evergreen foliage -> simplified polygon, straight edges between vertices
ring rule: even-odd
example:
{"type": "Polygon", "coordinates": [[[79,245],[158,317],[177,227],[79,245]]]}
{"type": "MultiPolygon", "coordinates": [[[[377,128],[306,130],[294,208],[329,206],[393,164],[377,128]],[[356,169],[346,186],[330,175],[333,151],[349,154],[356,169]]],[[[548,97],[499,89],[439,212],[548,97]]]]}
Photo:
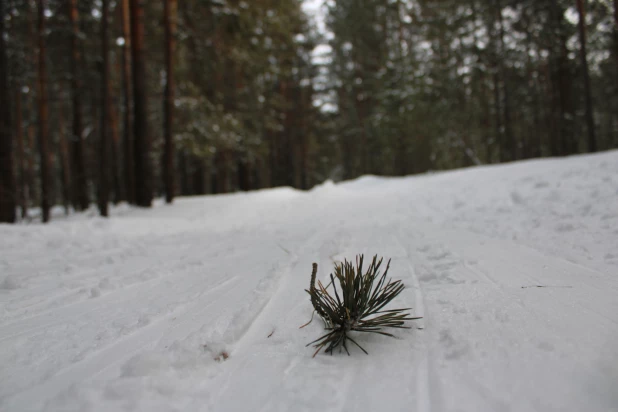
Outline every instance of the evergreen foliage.
{"type": "Polygon", "coordinates": [[[0,74],[7,82],[0,87],[2,141],[0,215],[12,222],[16,202],[25,216],[31,206],[64,204],[66,211],[87,209],[97,193],[110,191],[109,200],[149,205],[151,197],[163,194],[194,195],[287,186],[306,190],[325,180],[351,179],[365,174],[401,176],[429,171],[549,156],[560,156],[618,147],[618,0],[325,0],[315,19],[305,13],[309,0],[256,0],[110,1],[106,19],[102,0],[10,0],[2,3],[3,43],[0,74]],[[138,36],[131,34],[129,3],[138,4],[144,28],[138,60],[129,56],[138,36]],[[107,166],[100,170],[102,136],[110,140],[107,166]],[[47,109],[39,111],[39,82],[46,84],[47,109]],[[132,99],[135,80],[142,85],[145,104],[132,99]],[[37,139],[44,129],[48,147],[42,150],[37,139]],[[103,77],[104,56],[108,56],[109,74],[103,77]],[[139,77],[131,74],[138,61],[141,66],[139,77]],[[174,35],[163,28],[175,26],[174,35]]]}
{"type": "Polygon", "coordinates": [[[342,348],[349,354],[347,342],[351,342],[367,354],[366,350],[357,343],[349,334],[353,331],[378,334],[395,337],[382,329],[386,328],[410,328],[405,325],[405,321],[420,319],[420,317],[411,317],[407,311],[412,308],[393,309],[385,310],[386,306],[403,291],[404,286],[400,280],[386,279],[390,265],[390,259],[383,274],[379,273],[383,259],[375,256],[364,273],[363,270],[364,256],[359,254],[356,258],[356,265],[346,260],[341,264],[335,264],[335,274],[330,274],[334,297],[326,290],[330,285],[325,288],[319,280],[316,289],[315,280],[317,272],[317,264],[313,264],[310,288],[306,290],[309,294],[315,310],[325,323],[325,329],[330,331],[306,346],[313,345],[317,349],[314,356],[324,348],[326,353],[332,353],[335,348],[342,348]],[[335,278],[340,282],[337,289],[335,278]]]}

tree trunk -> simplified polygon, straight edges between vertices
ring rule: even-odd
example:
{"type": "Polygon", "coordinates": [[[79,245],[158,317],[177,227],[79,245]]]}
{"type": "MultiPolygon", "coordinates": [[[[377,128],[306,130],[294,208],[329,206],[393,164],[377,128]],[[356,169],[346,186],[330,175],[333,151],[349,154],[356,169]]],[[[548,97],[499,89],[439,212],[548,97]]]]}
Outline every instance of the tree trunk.
{"type": "Polygon", "coordinates": [[[65,117],[64,108],[61,103],[58,112],[58,127],[59,131],[58,136],[58,145],[61,169],[60,167],[62,188],[62,199],[65,210],[65,215],[69,215],[71,200],[70,166],[68,145],[66,136],[65,117]]]}
{"type": "Polygon", "coordinates": [[[238,178],[238,186],[240,191],[247,191],[251,190],[251,178],[250,173],[251,169],[251,165],[248,160],[243,159],[240,156],[237,162],[238,178]]]}
{"type": "Polygon", "coordinates": [[[506,72],[503,61],[506,55],[506,50],[504,38],[505,34],[504,29],[504,24],[502,14],[502,6],[500,0],[496,0],[496,13],[498,18],[499,28],[499,32],[500,50],[502,57],[499,61],[499,65],[500,75],[502,79],[504,115],[504,128],[505,146],[508,151],[508,156],[505,156],[504,160],[515,160],[518,158],[517,151],[517,147],[513,133],[511,121],[511,110],[509,89],[506,77],[506,72]]]}
{"type": "Polygon", "coordinates": [[[508,157],[506,141],[504,134],[504,127],[502,121],[502,117],[504,112],[502,108],[502,96],[500,84],[501,64],[499,60],[499,48],[497,44],[497,36],[495,32],[495,16],[490,12],[495,9],[489,9],[488,13],[485,17],[485,22],[486,30],[489,41],[487,46],[488,60],[488,65],[490,68],[491,82],[493,83],[494,117],[495,137],[496,145],[498,149],[498,154],[497,158],[498,162],[503,162],[508,161],[508,157]]]}
{"type": "MultiPolygon", "coordinates": [[[[618,82],[618,0],[614,0],[614,40],[615,54],[616,64],[617,62],[616,68],[617,80],[618,82]]],[[[614,134],[614,142],[613,140],[614,147],[618,147],[618,134],[614,134]]],[[[613,133],[613,126],[612,131],[613,133]]],[[[612,117],[613,119],[613,114],[612,117]]]]}
{"type": "MultiPolygon", "coordinates": [[[[618,67],[618,0],[613,0],[614,11],[613,15],[614,19],[614,28],[613,32],[614,38],[614,52],[617,65],[618,67]]],[[[618,70],[617,69],[616,74],[618,74],[618,70]]]]}
{"type": "Polygon", "coordinates": [[[108,163],[109,145],[108,131],[109,111],[109,55],[108,28],[109,0],[102,0],[102,25],[101,29],[102,53],[102,62],[101,103],[101,131],[100,135],[99,168],[98,206],[101,216],[106,217],[109,215],[108,207],[109,199],[109,167],[108,163]]]}
{"type": "Polygon", "coordinates": [[[552,47],[550,47],[551,89],[553,112],[553,123],[555,138],[553,154],[558,155],[567,155],[575,153],[577,144],[576,140],[574,123],[575,113],[572,94],[573,81],[572,77],[567,43],[568,37],[565,26],[564,11],[559,3],[552,0],[546,0],[549,14],[548,23],[555,34],[552,39],[552,47]]]}
{"type": "Polygon", "coordinates": [[[50,172],[51,166],[51,158],[49,148],[49,129],[48,120],[49,114],[47,90],[46,56],[45,39],[45,0],[38,0],[38,27],[37,31],[38,41],[38,87],[39,141],[40,165],[41,191],[41,200],[42,220],[45,224],[50,218],[52,183],[50,172]]]}
{"type": "Polygon", "coordinates": [[[69,18],[71,26],[70,49],[71,53],[70,60],[72,103],[73,119],[71,143],[71,152],[72,186],[73,204],[79,210],[84,210],[89,207],[88,180],[85,164],[84,153],[82,105],[82,83],[80,77],[81,64],[80,43],[80,34],[78,16],[77,0],[70,0],[69,9],[69,18]]]}
{"type": "Polygon", "coordinates": [[[301,189],[308,190],[310,185],[310,176],[311,174],[309,168],[309,128],[308,124],[310,120],[308,118],[312,105],[313,84],[305,89],[303,89],[301,101],[302,101],[302,109],[301,130],[303,134],[301,145],[301,189]]]}
{"type": "Polygon", "coordinates": [[[584,0],[577,0],[577,6],[579,18],[578,26],[580,45],[580,57],[583,71],[586,111],[586,121],[588,132],[588,152],[594,152],[598,151],[595,129],[593,109],[592,98],[590,86],[590,80],[587,56],[586,37],[585,15],[584,0]]]}
{"type": "Polygon", "coordinates": [[[111,137],[111,145],[110,149],[111,153],[111,173],[113,192],[113,200],[114,204],[117,204],[124,199],[124,193],[121,182],[120,173],[119,149],[120,141],[118,126],[117,108],[111,96],[111,83],[110,86],[110,91],[108,95],[109,104],[108,102],[109,111],[108,115],[109,119],[111,137]]]}
{"type": "Polygon", "coordinates": [[[7,54],[5,38],[5,16],[4,1],[0,0],[0,222],[9,223],[14,223],[16,219],[16,189],[13,166],[13,156],[10,103],[8,77],[8,69],[7,54]]]}
{"type": "Polygon", "coordinates": [[[499,162],[504,162],[508,161],[508,156],[506,152],[505,138],[504,137],[502,122],[502,110],[500,88],[500,84],[498,70],[496,66],[494,66],[493,81],[493,85],[495,108],[495,121],[496,139],[498,140],[499,156],[499,162]]]}
{"type": "MultiPolygon", "coordinates": [[[[36,189],[35,170],[36,135],[36,127],[32,122],[27,129],[27,137],[28,153],[26,165],[27,165],[26,174],[26,182],[28,189],[28,197],[30,200],[30,204],[38,204],[38,194],[36,189]]],[[[34,97],[32,103],[33,113],[36,111],[34,97]]]]}
{"type": "Polygon", "coordinates": [[[167,203],[172,203],[175,192],[174,145],[173,136],[174,114],[175,82],[174,84],[174,62],[177,6],[177,0],[165,0],[164,9],[165,31],[166,42],[165,53],[166,77],[166,84],[164,96],[165,119],[164,124],[164,163],[163,167],[164,183],[167,203]]]}
{"type": "Polygon", "coordinates": [[[122,49],[122,76],[124,108],[123,125],[124,168],[125,184],[126,195],[127,201],[131,204],[135,204],[135,176],[133,139],[131,119],[131,97],[130,48],[131,43],[130,32],[129,0],[122,0],[121,9],[122,35],[124,42],[122,49]]]}
{"type": "Polygon", "coordinates": [[[210,179],[210,168],[206,166],[206,160],[197,156],[191,155],[190,159],[192,164],[191,189],[191,193],[195,195],[203,195],[209,193],[210,179]]]}
{"type": "Polygon", "coordinates": [[[23,123],[22,100],[22,92],[20,87],[17,91],[15,100],[16,122],[15,128],[16,132],[17,156],[17,170],[18,200],[18,204],[21,210],[21,218],[24,219],[27,215],[28,193],[26,175],[26,168],[24,144],[24,130],[23,123]]]}
{"type": "Polygon", "coordinates": [[[186,196],[190,195],[189,173],[188,168],[188,156],[185,149],[180,149],[179,151],[178,170],[179,168],[180,193],[182,196],[186,196]]]}
{"type": "Polygon", "coordinates": [[[217,172],[217,193],[223,193],[223,194],[231,192],[230,171],[231,161],[231,153],[229,149],[221,149],[215,156],[215,164],[217,172]]]}
{"type": "Polygon", "coordinates": [[[151,207],[153,198],[152,181],[152,171],[150,155],[151,140],[148,129],[148,118],[146,87],[146,71],[144,57],[144,0],[130,0],[131,32],[131,43],[133,70],[134,116],[134,161],[136,189],[136,205],[143,207],[151,207]]]}
{"type": "Polygon", "coordinates": [[[541,133],[542,127],[541,118],[542,108],[539,99],[540,94],[538,82],[539,72],[534,66],[531,56],[533,41],[530,26],[531,16],[528,12],[524,12],[524,23],[526,28],[525,37],[525,45],[527,68],[527,74],[529,89],[532,94],[532,102],[533,120],[532,127],[529,128],[528,137],[526,144],[523,158],[537,158],[542,156],[542,135],[545,133],[541,133]],[[535,77],[535,71],[537,75],[535,77]]]}

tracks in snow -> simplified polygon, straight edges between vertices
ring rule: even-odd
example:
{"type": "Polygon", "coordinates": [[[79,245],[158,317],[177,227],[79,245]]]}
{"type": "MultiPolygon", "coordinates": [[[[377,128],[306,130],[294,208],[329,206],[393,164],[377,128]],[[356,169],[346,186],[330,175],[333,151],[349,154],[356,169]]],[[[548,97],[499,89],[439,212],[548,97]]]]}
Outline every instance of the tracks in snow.
{"type": "Polygon", "coordinates": [[[427,358],[430,386],[450,395],[443,397],[431,394],[431,400],[441,399],[442,404],[433,406],[437,410],[455,410],[461,405],[467,405],[468,410],[506,410],[516,404],[515,410],[547,410],[550,398],[552,407],[561,410],[585,410],[589,397],[585,389],[589,382],[605,382],[613,380],[611,371],[590,367],[590,351],[608,359],[616,359],[616,354],[608,346],[616,329],[618,306],[615,295],[602,274],[518,244],[460,230],[453,230],[422,222],[414,222],[414,232],[421,237],[412,243],[410,251],[425,297],[427,320],[431,322],[425,337],[430,349],[427,358]],[[529,284],[566,285],[570,288],[553,288],[527,289],[521,287],[529,284]],[[574,351],[587,356],[573,358],[574,351]]]}
{"type": "Polygon", "coordinates": [[[188,334],[201,324],[209,308],[229,298],[233,291],[234,284],[238,282],[238,276],[223,281],[211,288],[187,308],[180,313],[173,312],[161,319],[142,328],[122,339],[117,340],[112,344],[83,360],[72,365],[40,384],[9,398],[4,402],[4,406],[9,410],[25,411],[29,409],[38,410],[52,396],[73,385],[102,373],[108,368],[126,361],[136,353],[146,347],[166,345],[188,334]],[[37,404],[33,406],[32,399],[36,400],[37,404]]]}
{"type": "MultiPolygon", "coordinates": [[[[615,281],[600,273],[512,242],[431,224],[413,217],[380,221],[365,218],[376,211],[371,203],[358,202],[354,210],[344,213],[335,204],[331,216],[322,211],[296,220],[295,215],[270,236],[284,242],[264,242],[260,233],[244,233],[241,242],[235,237],[243,230],[235,229],[202,260],[206,265],[170,265],[171,276],[112,291],[93,300],[73,303],[0,328],[0,345],[41,340],[38,361],[47,366],[57,360],[58,370],[38,382],[21,381],[19,362],[12,362],[1,383],[15,386],[6,390],[0,409],[39,410],[45,403],[53,411],[56,399],[74,384],[78,394],[96,392],[101,400],[110,392],[129,402],[152,402],[160,407],[182,404],[185,410],[246,410],[276,411],[297,410],[367,411],[380,409],[431,411],[473,410],[478,411],[512,410],[517,411],[585,408],[586,389],[612,380],[602,368],[592,368],[591,350],[599,354],[599,365],[615,356],[602,344],[610,342],[618,324],[615,281]],[[319,277],[325,281],[334,261],[360,253],[392,257],[392,277],[402,279],[407,287],[394,305],[413,308],[413,314],[425,317],[413,323],[414,330],[395,331],[398,339],[371,335],[358,337],[370,356],[355,350],[351,357],[319,355],[312,359],[313,350],[303,346],[324,332],[318,319],[302,331],[297,328],[311,316],[311,306],[306,293],[312,261],[320,263],[319,277]],[[79,359],[62,358],[64,348],[54,346],[50,351],[57,359],[46,358],[45,341],[65,332],[70,343],[85,338],[103,324],[114,332],[97,347],[83,345],[79,359]],[[177,368],[159,360],[176,359],[181,351],[190,352],[191,372],[177,368]],[[206,345],[229,352],[225,362],[216,363],[206,345]],[[566,288],[521,288],[532,284],[570,286],[566,288]],[[125,372],[134,366],[146,368],[125,376],[125,372]],[[165,392],[153,382],[166,381],[165,392]],[[126,392],[110,390],[130,384],[126,392]],[[159,369],[148,369],[151,357],[159,369]],[[127,393],[136,388],[140,390],[132,399],[127,393]],[[142,310],[153,305],[154,313],[142,310]],[[181,403],[188,397],[193,404],[181,403]],[[320,221],[320,226],[306,224],[320,221]]],[[[175,248],[176,238],[159,241],[157,250],[173,249],[172,261],[177,262],[200,251],[175,248]]],[[[132,410],[150,410],[147,403],[134,403],[132,410]]],[[[197,236],[191,243],[205,242],[197,236]]],[[[320,205],[327,211],[331,204],[320,205]]]]}
{"type": "MultiPolygon", "coordinates": [[[[422,331],[415,329],[401,332],[398,339],[378,336],[359,336],[361,343],[371,353],[367,357],[359,351],[353,351],[352,356],[321,354],[312,359],[313,350],[303,346],[323,332],[320,320],[314,317],[314,323],[303,329],[297,329],[311,314],[311,306],[305,291],[307,287],[313,260],[319,263],[318,277],[324,281],[332,268],[332,260],[345,257],[353,258],[356,253],[364,251],[368,244],[362,233],[368,234],[366,229],[335,226],[316,231],[300,249],[297,258],[281,281],[277,290],[241,340],[235,346],[213,392],[209,410],[236,410],[249,400],[255,411],[283,411],[292,408],[301,411],[326,410],[342,411],[365,410],[378,410],[388,400],[395,410],[408,409],[413,404],[421,412],[432,411],[430,372],[426,346],[423,342],[422,331]],[[389,369],[389,380],[375,384],[375,378],[386,365],[389,369]],[[366,386],[368,380],[374,381],[375,391],[359,392],[357,388],[366,386]],[[398,387],[398,399],[388,399],[393,393],[393,386],[398,387]],[[233,394],[239,391],[247,394],[241,399],[233,394]]],[[[393,276],[404,280],[408,288],[398,301],[398,306],[413,306],[415,315],[423,312],[423,300],[419,282],[409,261],[406,247],[401,239],[384,232],[378,252],[386,257],[393,256],[393,276]]]]}

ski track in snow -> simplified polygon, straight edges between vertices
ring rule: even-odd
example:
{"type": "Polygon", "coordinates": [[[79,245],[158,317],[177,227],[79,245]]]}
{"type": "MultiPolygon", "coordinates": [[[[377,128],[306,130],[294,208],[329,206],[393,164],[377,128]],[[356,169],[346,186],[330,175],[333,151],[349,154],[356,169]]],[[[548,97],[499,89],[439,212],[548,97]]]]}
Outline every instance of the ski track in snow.
{"type": "Polygon", "coordinates": [[[50,225],[0,226],[0,411],[317,411],[618,411],[618,268],[618,151],[588,156],[531,161],[403,178],[366,177],[336,185],[327,182],[306,193],[284,188],[232,195],[178,199],[173,207],[157,204],[153,211],[118,207],[109,221],[95,217],[92,212],[57,219],[50,225]],[[352,356],[318,354],[304,346],[324,332],[319,318],[300,330],[313,311],[306,292],[313,262],[319,263],[318,279],[326,281],[334,263],[361,253],[392,258],[390,275],[403,281],[406,288],[392,305],[412,308],[412,314],[424,318],[410,323],[411,329],[396,331],[397,338],[364,335],[357,337],[369,356],[352,346],[352,356]]]}

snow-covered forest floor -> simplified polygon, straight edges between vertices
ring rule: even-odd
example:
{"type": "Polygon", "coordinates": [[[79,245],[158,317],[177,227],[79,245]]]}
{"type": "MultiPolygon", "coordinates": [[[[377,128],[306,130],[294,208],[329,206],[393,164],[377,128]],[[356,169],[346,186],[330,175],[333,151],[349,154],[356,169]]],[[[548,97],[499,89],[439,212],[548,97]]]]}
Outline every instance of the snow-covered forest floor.
{"type": "Polygon", "coordinates": [[[0,225],[0,410],[141,411],[603,411],[618,410],[618,156],[617,151],[595,155],[531,161],[404,178],[366,177],[339,184],[326,183],[306,193],[285,188],[229,195],[177,199],[173,206],[158,205],[150,211],[118,206],[108,221],[85,213],[43,224],[0,225]],[[412,315],[425,316],[409,330],[396,331],[397,339],[374,335],[357,337],[369,355],[354,349],[350,357],[343,354],[312,356],[313,350],[304,346],[323,332],[320,320],[300,330],[313,311],[307,294],[312,262],[319,263],[319,278],[325,280],[336,262],[360,253],[392,258],[390,274],[407,285],[394,306],[413,307],[412,315]]]}

